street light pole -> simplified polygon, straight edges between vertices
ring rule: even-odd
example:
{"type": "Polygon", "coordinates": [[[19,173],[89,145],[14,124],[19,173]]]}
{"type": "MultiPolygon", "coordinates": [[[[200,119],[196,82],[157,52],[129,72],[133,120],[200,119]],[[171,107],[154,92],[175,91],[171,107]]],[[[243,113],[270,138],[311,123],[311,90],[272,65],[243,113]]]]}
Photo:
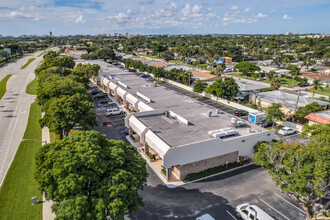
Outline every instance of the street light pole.
{"type": "Polygon", "coordinates": [[[35,141],[47,144],[47,141],[40,140],[32,139],[23,139],[20,141],[31,141],[29,140],[34,141],[35,141]]]}

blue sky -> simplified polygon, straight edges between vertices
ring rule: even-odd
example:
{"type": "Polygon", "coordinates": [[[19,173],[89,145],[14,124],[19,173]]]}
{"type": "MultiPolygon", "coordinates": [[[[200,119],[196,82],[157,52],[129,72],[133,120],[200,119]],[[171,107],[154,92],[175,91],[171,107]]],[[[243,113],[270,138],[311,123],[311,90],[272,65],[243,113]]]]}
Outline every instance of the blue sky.
{"type": "Polygon", "coordinates": [[[124,0],[11,0],[7,1],[3,0],[0,4],[0,34],[5,35],[38,34],[47,34],[50,30],[56,35],[80,34],[119,33],[162,34],[266,34],[276,34],[289,32],[298,33],[330,33],[330,0],[324,0],[230,0],[124,0]]]}

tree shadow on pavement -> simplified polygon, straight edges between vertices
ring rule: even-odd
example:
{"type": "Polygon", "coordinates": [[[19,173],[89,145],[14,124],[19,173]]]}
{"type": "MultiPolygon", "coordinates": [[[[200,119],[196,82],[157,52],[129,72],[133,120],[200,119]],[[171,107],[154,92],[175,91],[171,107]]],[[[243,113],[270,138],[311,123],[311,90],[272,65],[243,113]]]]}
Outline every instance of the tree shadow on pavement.
{"type": "Polygon", "coordinates": [[[145,207],[140,207],[137,213],[129,213],[126,219],[142,219],[146,220],[165,219],[195,219],[199,216],[208,213],[216,219],[233,219],[227,212],[227,211],[234,215],[235,215],[235,210],[233,206],[228,205],[228,201],[222,197],[213,194],[209,192],[202,192],[197,189],[185,189],[183,186],[175,189],[169,189],[163,185],[157,185],[156,187],[150,186],[145,187],[140,193],[145,204],[145,207]]]}

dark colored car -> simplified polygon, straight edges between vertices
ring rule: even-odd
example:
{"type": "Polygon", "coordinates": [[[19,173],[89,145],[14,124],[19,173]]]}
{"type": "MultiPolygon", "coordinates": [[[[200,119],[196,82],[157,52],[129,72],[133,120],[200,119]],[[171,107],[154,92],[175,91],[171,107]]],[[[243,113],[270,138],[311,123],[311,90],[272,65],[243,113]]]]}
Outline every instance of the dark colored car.
{"type": "Polygon", "coordinates": [[[300,87],[305,87],[311,85],[307,82],[302,82],[297,85],[300,87]]]}
{"type": "Polygon", "coordinates": [[[248,112],[244,110],[240,109],[238,109],[234,111],[234,115],[239,116],[244,116],[248,114],[248,112]]]}
{"type": "Polygon", "coordinates": [[[94,96],[91,96],[95,99],[102,99],[107,97],[107,95],[105,94],[99,93],[94,96]]]}
{"type": "Polygon", "coordinates": [[[97,94],[101,92],[98,90],[93,90],[91,93],[92,96],[97,94]]]}
{"type": "Polygon", "coordinates": [[[271,125],[273,124],[265,120],[263,120],[260,124],[261,127],[266,128],[273,126],[271,125]]]}
{"type": "Polygon", "coordinates": [[[151,76],[144,74],[140,75],[141,78],[149,78],[151,76]]]}

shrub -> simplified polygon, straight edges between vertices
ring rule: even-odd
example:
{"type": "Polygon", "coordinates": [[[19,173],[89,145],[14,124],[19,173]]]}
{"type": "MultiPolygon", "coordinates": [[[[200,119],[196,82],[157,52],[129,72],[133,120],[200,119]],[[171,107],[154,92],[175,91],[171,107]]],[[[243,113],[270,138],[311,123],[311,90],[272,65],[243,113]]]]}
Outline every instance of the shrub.
{"type": "Polygon", "coordinates": [[[166,169],[162,168],[161,171],[162,172],[164,176],[168,176],[167,175],[166,169]]]}
{"type": "Polygon", "coordinates": [[[254,145],[253,149],[254,147],[254,152],[258,152],[259,149],[261,145],[265,144],[263,143],[269,143],[265,141],[259,141],[254,145]]]}
{"type": "Polygon", "coordinates": [[[234,168],[238,167],[244,164],[236,162],[235,162],[234,163],[230,163],[226,165],[222,165],[217,167],[210,168],[198,173],[193,173],[189,174],[185,177],[183,179],[184,182],[192,181],[198,179],[214,174],[228,170],[234,168]]]}
{"type": "Polygon", "coordinates": [[[276,89],[268,88],[264,88],[260,91],[263,92],[274,91],[276,89]]]}
{"type": "Polygon", "coordinates": [[[258,109],[258,105],[254,103],[250,105],[250,108],[254,109],[258,109]]]}

